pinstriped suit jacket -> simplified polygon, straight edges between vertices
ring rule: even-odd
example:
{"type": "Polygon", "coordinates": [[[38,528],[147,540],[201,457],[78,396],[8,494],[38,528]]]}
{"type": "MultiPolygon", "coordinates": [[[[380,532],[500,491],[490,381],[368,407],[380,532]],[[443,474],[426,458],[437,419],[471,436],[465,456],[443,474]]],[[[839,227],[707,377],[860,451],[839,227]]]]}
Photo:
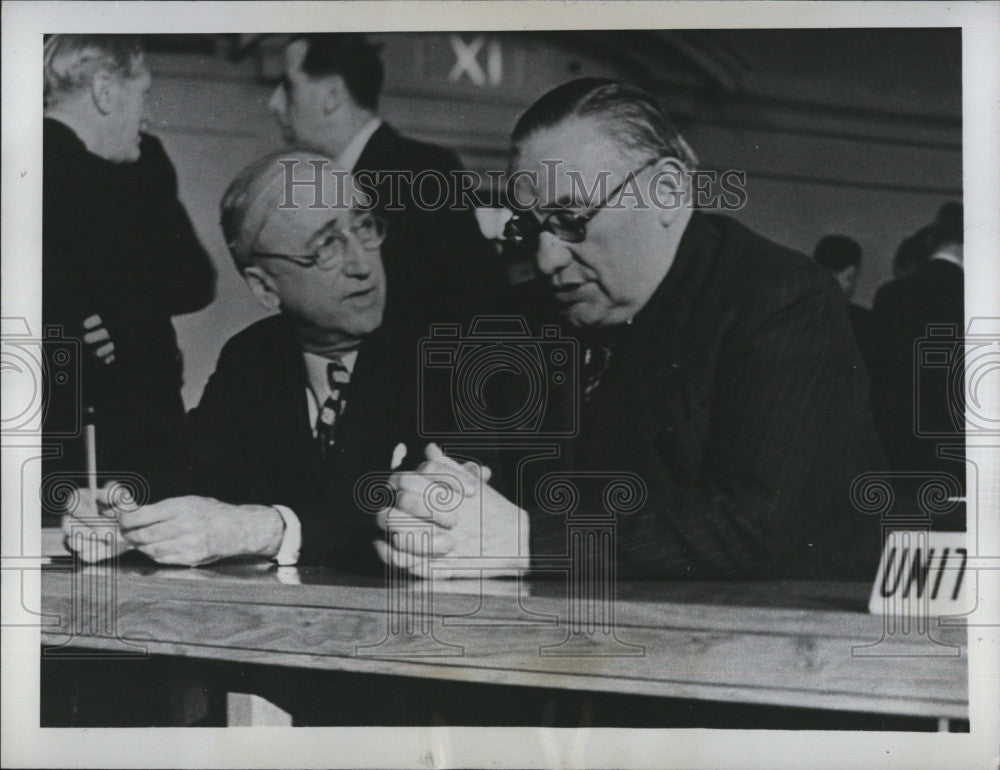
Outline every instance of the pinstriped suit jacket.
{"type": "Polygon", "coordinates": [[[587,472],[601,478],[579,484],[579,514],[602,513],[603,478],[619,473],[636,474],[648,492],[638,511],[614,515],[618,577],[627,578],[871,578],[880,548],[880,523],[854,511],[848,496],[853,478],[862,472],[881,469],[884,463],[867,406],[867,378],[853,339],[845,306],[836,284],[807,257],[773,244],[729,218],[694,213],[670,271],[618,345],[575,439],[562,441],[558,460],[529,463],[505,474],[506,491],[530,510],[532,555],[536,557],[567,553],[567,517],[544,512],[537,481],[549,472],[587,472]]]}

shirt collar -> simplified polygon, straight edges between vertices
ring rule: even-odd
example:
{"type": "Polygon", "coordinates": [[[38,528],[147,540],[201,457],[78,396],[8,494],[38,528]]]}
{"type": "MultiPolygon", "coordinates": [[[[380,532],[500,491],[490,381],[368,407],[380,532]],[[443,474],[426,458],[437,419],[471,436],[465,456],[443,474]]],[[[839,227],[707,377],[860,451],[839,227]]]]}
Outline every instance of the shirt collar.
{"type": "MultiPolygon", "coordinates": [[[[327,365],[331,359],[309,352],[304,352],[303,355],[310,389],[319,404],[323,404],[330,394],[327,373],[327,365]]],[[[339,360],[351,375],[358,355],[358,349],[343,353],[339,360]]]]}
{"type": "Polygon", "coordinates": [[[353,172],[356,165],[366,145],[374,133],[382,124],[382,120],[377,117],[374,117],[363,126],[353,137],[339,157],[339,162],[342,168],[346,169],[353,172]]]}
{"type": "Polygon", "coordinates": [[[933,254],[930,259],[934,259],[946,261],[956,265],[964,269],[961,247],[948,245],[940,249],[933,254]]]}

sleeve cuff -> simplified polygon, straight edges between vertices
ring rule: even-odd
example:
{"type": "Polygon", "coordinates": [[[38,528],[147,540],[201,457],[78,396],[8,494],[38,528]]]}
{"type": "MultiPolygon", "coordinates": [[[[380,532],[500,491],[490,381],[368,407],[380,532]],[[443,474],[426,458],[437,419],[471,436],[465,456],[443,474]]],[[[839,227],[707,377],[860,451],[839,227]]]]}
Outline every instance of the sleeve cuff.
{"type": "Polygon", "coordinates": [[[279,549],[273,560],[280,566],[291,566],[297,564],[299,557],[302,543],[301,526],[299,519],[293,511],[286,506],[278,505],[271,506],[278,512],[284,523],[285,529],[279,549]]]}

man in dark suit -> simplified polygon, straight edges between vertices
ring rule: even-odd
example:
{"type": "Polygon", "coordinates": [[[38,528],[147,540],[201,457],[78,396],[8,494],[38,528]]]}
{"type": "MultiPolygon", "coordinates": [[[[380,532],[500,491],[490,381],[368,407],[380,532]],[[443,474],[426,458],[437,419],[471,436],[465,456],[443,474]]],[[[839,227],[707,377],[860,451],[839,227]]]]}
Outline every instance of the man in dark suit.
{"type": "MultiPolygon", "coordinates": [[[[198,406],[188,416],[177,466],[157,480],[152,493],[159,501],[119,515],[122,549],[134,547],[163,564],[201,564],[232,556],[262,556],[284,564],[303,562],[359,571],[379,569],[371,543],[377,532],[355,498],[355,484],[367,473],[386,472],[401,461],[401,449],[415,432],[415,396],[405,394],[415,387],[413,314],[401,309],[394,320],[385,311],[385,281],[379,250],[387,230],[374,215],[324,195],[323,206],[313,206],[313,191],[296,190],[291,207],[285,197],[283,162],[321,163],[332,172],[333,162],[304,151],[282,151],[247,167],[230,186],[222,202],[222,225],[233,259],[261,304],[278,313],[254,324],[228,341],[198,406]]],[[[80,526],[79,516],[67,520],[66,527],[80,526]]],[[[110,555],[92,552],[85,559],[110,555]]]]}
{"type": "MultiPolygon", "coordinates": [[[[512,571],[571,553],[570,519],[607,522],[614,529],[616,566],[587,563],[591,572],[607,567],[620,578],[682,578],[871,577],[881,543],[878,522],[853,511],[849,494],[855,477],[882,464],[867,405],[866,385],[844,304],[835,282],[807,257],[779,247],[729,219],[692,210],[689,171],[696,164],[693,154],[648,93],[612,81],[585,79],[556,88],[527,111],[514,129],[512,169],[520,171],[516,214],[508,228],[509,238],[531,251],[564,326],[582,345],[578,421],[545,459],[512,464],[514,477],[499,467],[486,493],[433,522],[445,540],[434,549],[449,555],[473,553],[506,557],[512,571]],[[561,475],[574,490],[555,489],[561,475]]],[[[398,514],[431,520],[419,469],[396,477],[398,514]]],[[[400,550],[384,549],[381,555],[390,563],[405,564],[400,550]]],[[[544,444],[541,436],[525,436],[525,444],[544,444]]],[[[388,527],[397,512],[391,511],[379,520],[388,527]]]]}
{"type": "Polygon", "coordinates": [[[452,151],[402,136],[377,115],[384,70],[377,49],[358,34],[312,34],[293,37],[285,49],[284,76],[268,104],[288,142],[325,153],[351,172],[373,199],[375,211],[391,225],[383,252],[391,295],[416,295],[434,305],[473,306],[500,291],[504,284],[502,268],[476,223],[474,198],[463,188],[461,163],[452,151]]]}
{"type": "Polygon", "coordinates": [[[943,441],[953,445],[952,452],[962,452],[964,421],[964,394],[962,377],[948,377],[953,372],[962,373],[963,359],[961,355],[964,327],[963,210],[959,204],[949,203],[942,207],[933,223],[925,231],[926,247],[930,256],[912,272],[881,287],[875,295],[873,317],[879,355],[873,370],[873,402],[877,421],[889,459],[895,469],[905,471],[938,470],[953,473],[964,486],[964,471],[956,459],[938,458],[937,447],[943,441]],[[949,366],[930,368],[916,365],[915,356],[920,339],[951,348],[949,366]],[[929,339],[929,328],[936,325],[936,339],[929,339]],[[951,330],[950,336],[941,336],[941,330],[951,330]]]}
{"type": "Polygon", "coordinates": [[[862,251],[856,240],[844,235],[825,235],[817,244],[813,253],[813,259],[831,273],[840,285],[846,301],[852,330],[866,367],[870,368],[874,354],[872,337],[873,332],[871,311],[851,301],[856,289],[861,267],[862,251]]]}
{"type": "MultiPolygon", "coordinates": [[[[43,320],[46,327],[58,327],[64,336],[82,341],[79,390],[84,404],[93,408],[97,437],[97,467],[103,472],[149,473],[162,463],[183,417],[181,356],[171,318],[203,308],[214,298],[215,278],[212,262],[200,244],[178,195],[176,172],[159,140],[139,130],[151,79],[138,38],[118,35],[51,35],[45,40],[45,110],[43,149],[43,320]]],[[[45,470],[82,474],[86,468],[83,441],[75,437],[56,438],[53,434],[73,432],[81,417],[75,388],[50,388],[45,422],[46,442],[58,443],[63,455],[45,460],[45,470]]]]}

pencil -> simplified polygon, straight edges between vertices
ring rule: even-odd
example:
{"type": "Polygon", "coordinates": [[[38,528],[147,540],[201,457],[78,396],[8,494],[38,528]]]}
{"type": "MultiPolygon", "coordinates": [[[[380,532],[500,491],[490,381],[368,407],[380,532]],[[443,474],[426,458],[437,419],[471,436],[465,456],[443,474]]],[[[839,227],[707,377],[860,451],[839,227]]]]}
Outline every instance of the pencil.
{"type": "Polygon", "coordinates": [[[88,488],[92,499],[95,505],[97,504],[97,470],[96,447],[96,433],[93,420],[94,412],[93,407],[86,407],[86,419],[84,428],[85,434],[85,447],[87,471],[88,488]]]}

